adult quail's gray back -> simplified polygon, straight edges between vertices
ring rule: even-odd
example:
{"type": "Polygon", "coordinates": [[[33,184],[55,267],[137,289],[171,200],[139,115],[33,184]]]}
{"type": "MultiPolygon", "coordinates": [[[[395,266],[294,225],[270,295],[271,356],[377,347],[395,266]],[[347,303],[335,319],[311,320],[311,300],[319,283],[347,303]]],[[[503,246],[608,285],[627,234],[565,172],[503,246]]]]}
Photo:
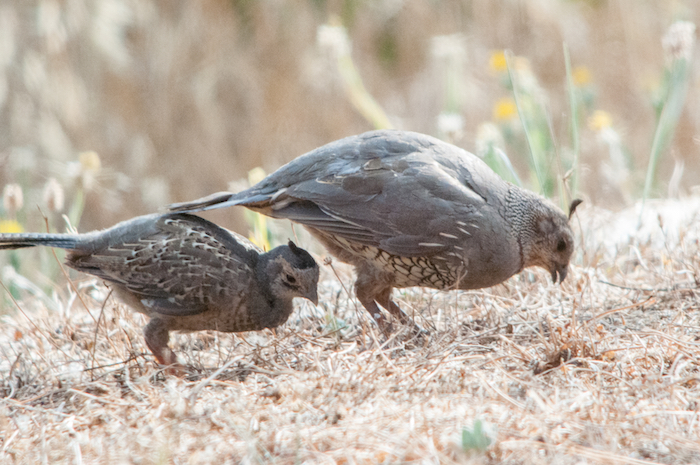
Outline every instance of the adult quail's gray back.
{"type": "Polygon", "coordinates": [[[221,193],[197,201],[171,206],[178,212],[241,205],[276,218],[286,218],[304,225],[337,257],[356,266],[358,277],[356,289],[359,298],[372,314],[377,315],[375,301],[399,316],[398,309],[388,296],[392,287],[425,286],[443,289],[455,288],[472,289],[496,285],[528,266],[541,266],[550,271],[554,280],[563,280],[573,248],[573,238],[566,214],[542,197],[504,181],[477,157],[457,147],[426,135],[403,131],[381,130],[350,137],[326,145],[295,159],[250,188],[237,194],[221,193]]]}

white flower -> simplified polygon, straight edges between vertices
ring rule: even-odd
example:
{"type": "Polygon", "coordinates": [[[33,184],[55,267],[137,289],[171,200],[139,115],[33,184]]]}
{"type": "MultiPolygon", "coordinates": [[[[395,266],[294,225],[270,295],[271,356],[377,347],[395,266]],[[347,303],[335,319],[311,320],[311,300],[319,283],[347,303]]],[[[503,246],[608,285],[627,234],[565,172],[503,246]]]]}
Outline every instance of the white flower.
{"type": "Polygon", "coordinates": [[[662,45],[667,56],[671,61],[675,61],[679,59],[683,59],[690,61],[692,57],[695,41],[695,33],[696,27],[694,23],[687,21],[677,21],[670,26],[667,31],[662,40],[662,45]]]}
{"type": "Polygon", "coordinates": [[[439,113],[437,122],[438,130],[443,134],[448,136],[453,140],[458,138],[462,133],[464,125],[464,120],[463,116],[457,113],[444,112],[440,114],[439,113]]]}
{"type": "Polygon", "coordinates": [[[465,39],[463,34],[457,34],[436,36],[431,39],[431,46],[430,51],[432,56],[437,59],[454,60],[464,60],[466,55],[465,39]]]}
{"type": "Polygon", "coordinates": [[[350,42],[345,28],[342,25],[326,24],[320,26],[317,31],[317,43],[320,48],[331,56],[337,58],[349,55],[351,50],[350,42]]]}
{"type": "Polygon", "coordinates": [[[477,130],[475,145],[477,155],[482,158],[486,156],[493,148],[502,146],[504,143],[500,130],[495,124],[488,122],[480,124],[477,130]]]}

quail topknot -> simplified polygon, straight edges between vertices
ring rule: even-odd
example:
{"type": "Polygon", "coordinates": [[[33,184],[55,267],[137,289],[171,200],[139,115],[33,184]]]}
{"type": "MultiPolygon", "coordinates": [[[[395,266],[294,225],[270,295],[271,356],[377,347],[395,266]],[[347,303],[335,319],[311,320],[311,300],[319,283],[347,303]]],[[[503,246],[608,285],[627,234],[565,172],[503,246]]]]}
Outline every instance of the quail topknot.
{"type": "Polygon", "coordinates": [[[274,328],[284,323],[293,311],[293,297],[304,297],[317,304],[318,265],[310,254],[292,242],[263,253],[246,239],[197,216],[186,214],[156,214],[138,217],[118,224],[109,229],[82,234],[0,234],[0,249],[12,249],[36,246],[47,246],[67,249],[66,263],[69,267],[101,278],[111,283],[118,296],[131,307],[151,318],[144,330],[145,342],[159,363],[163,365],[177,364],[177,356],[168,348],[169,331],[176,330],[192,331],[205,330],[236,332],[274,328]]]}
{"type": "Polygon", "coordinates": [[[392,289],[415,286],[443,289],[475,289],[497,285],[527,267],[539,266],[549,271],[554,282],[565,280],[574,245],[569,219],[579,201],[572,202],[569,217],[550,202],[538,195],[504,181],[477,157],[460,148],[423,134],[396,130],[378,130],[338,140],[298,157],[250,188],[238,193],[221,192],[195,201],[171,205],[172,211],[195,211],[239,205],[275,218],[285,218],[302,224],[340,260],[354,265],[357,276],[355,286],[357,298],[382,327],[387,325],[377,303],[404,322],[411,322],[391,297],[392,289]]]}

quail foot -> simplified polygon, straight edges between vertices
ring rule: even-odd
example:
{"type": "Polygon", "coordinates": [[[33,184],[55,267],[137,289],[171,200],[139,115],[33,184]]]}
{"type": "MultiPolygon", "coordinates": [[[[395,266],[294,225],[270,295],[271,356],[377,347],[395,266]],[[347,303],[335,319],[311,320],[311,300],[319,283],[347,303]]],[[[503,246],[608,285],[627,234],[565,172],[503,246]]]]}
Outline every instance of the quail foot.
{"type": "Polygon", "coordinates": [[[396,130],[379,130],[345,138],[320,147],[288,163],[255,185],[239,193],[222,192],[194,201],[171,205],[171,211],[195,211],[239,205],[275,218],[285,218],[303,225],[337,258],[354,266],[356,271],[355,291],[358,299],[381,326],[388,325],[380,311],[380,305],[404,323],[411,321],[392,299],[392,289],[419,286],[441,289],[476,289],[497,285],[527,267],[538,266],[548,270],[555,282],[565,280],[575,242],[568,220],[580,201],[573,201],[568,216],[546,199],[503,180],[476,156],[460,148],[423,134],[396,130]]]}
{"type": "Polygon", "coordinates": [[[160,365],[177,364],[177,356],[168,348],[169,332],[173,330],[191,331],[210,330],[237,332],[277,327],[287,320],[293,309],[293,297],[304,297],[317,304],[318,266],[310,254],[292,242],[263,253],[246,239],[197,216],[186,214],[153,214],[139,217],[120,223],[109,229],[82,234],[0,234],[0,249],[13,249],[36,246],[47,246],[67,249],[66,263],[69,267],[98,277],[110,283],[120,298],[133,309],[148,316],[150,320],[144,329],[146,343],[160,365]]]}

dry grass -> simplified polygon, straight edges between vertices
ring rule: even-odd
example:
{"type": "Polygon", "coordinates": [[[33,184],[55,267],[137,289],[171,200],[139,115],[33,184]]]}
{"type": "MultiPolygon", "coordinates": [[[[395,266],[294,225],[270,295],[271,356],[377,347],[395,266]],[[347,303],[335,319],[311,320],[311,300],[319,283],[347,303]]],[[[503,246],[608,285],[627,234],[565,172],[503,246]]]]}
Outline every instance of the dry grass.
{"type": "Polygon", "coordinates": [[[34,298],[21,301],[22,312],[4,316],[0,334],[0,463],[446,463],[571,464],[698,463],[700,459],[700,311],[699,198],[677,205],[685,214],[672,219],[669,204],[648,205],[640,234],[623,234],[634,230],[635,210],[616,215],[617,222],[590,207],[579,213],[583,249],[568,279],[561,287],[550,284],[545,272],[528,271],[495,288],[470,292],[401,291],[399,301],[432,334],[423,345],[399,334],[387,341],[368,324],[366,314],[344,291],[351,283],[351,270],[339,263],[324,267],[319,309],[304,303],[279,330],[231,336],[214,332],[174,336],[171,344],[191,370],[184,379],[166,375],[156,368],[140,333],[145,319],[108,299],[100,316],[107,289],[91,280],[77,284],[90,314],[67,288],[58,292],[54,312],[34,298]],[[486,452],[464,453],[460,435],[479,418],[492,442],[486,452]]]}

